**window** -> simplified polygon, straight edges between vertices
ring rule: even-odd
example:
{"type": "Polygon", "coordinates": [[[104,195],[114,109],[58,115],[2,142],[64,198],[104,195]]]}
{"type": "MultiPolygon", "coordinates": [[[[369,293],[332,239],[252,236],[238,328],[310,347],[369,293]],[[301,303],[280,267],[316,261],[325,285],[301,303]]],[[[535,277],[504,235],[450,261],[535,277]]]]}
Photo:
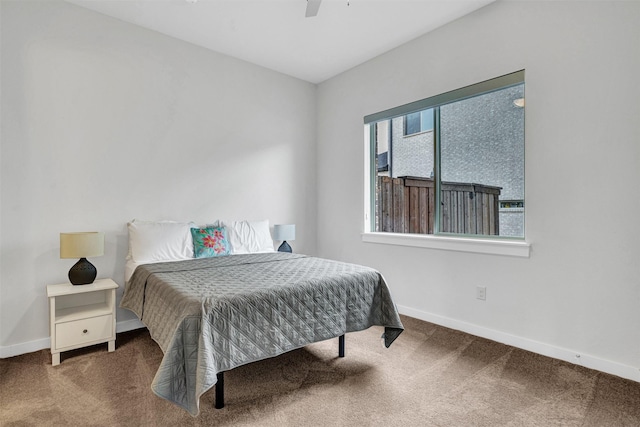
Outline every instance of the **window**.
{"type": "Polygon", "coordinates": [[[419,133],[429,131],[433,129],[433,110],[431,109],[422,111],[408,114],[404,116],[404,136],[408,136],[419,133]]]}
{"type": "Polygon", "coordinates": [[[524,70],[510,74],[365,117],[365,128],[368,132],[370,176],[367,212],[370,218],[368,231],[413,234],[432,234],[450,236],[524,238],[524,70]]]}

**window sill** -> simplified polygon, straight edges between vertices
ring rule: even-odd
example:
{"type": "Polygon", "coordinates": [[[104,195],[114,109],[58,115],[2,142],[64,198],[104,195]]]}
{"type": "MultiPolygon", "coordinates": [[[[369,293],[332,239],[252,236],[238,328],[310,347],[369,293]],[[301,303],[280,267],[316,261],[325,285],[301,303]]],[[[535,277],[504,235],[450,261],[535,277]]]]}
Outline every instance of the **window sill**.
{"type": "Polygon", "coordinates": [[[430,129],[413,133],[409,134],[405,134],[403,133],[402,137],[405,138],[410,138],[415,137],[420,135],[429,133],[433,132],[433,128],[430,129]]]}
{"type": "Polygon", "coordinates": [[[521,257],[528,258],[530,253],[530,244],[524,241],[503,240],[477,239],[458,237],[454,237],[393,233],[368,232],[362,234],[362,241],[368,243],[373,243],[406,246],[455,251],[508,256],[521,257]]]}

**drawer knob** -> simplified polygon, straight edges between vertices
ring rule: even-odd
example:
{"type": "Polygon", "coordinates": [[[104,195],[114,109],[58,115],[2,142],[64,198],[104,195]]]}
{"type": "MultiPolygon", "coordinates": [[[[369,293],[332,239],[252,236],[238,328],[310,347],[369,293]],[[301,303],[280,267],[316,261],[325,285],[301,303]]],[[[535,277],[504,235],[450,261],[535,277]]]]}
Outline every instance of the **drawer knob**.
{"type": "Polygon", "coordinates": [[[82,334],[85,334],[89,331],[86,329],[85,328],[82,332],[84,333],[82,334]]]}

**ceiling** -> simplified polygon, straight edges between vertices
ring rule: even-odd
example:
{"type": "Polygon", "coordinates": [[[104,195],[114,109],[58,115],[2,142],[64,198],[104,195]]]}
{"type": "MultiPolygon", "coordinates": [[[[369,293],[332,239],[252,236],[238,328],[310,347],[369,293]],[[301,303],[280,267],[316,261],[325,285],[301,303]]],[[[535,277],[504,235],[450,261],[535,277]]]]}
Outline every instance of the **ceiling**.
{"type": "Polygon", "coordinates": [[[71,3],[225,54],[314,83],[319,83],[488,4],[495,0],[323,0],[316,17],[305,18],[306,0],[66,0],[71,3]]]}

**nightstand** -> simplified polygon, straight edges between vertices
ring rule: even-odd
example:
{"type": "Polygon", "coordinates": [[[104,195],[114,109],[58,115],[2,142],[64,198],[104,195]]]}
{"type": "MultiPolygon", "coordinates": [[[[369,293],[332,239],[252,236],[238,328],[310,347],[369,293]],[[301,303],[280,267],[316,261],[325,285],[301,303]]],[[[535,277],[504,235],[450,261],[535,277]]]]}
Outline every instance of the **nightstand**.
{"type": "Polygon", "coordinates": [[[47,295],[49,299],[50,317],[50,328],[52,363],[53,366],[60,364],[60,352],[66,351],[101,343],[108,342],[108,352],[115,351],[116,299],[115,291],[119,287],[112,279],[98,279],[94,283],[86,285],[74,285],[67,283],[47,286],[47,295]]]}

